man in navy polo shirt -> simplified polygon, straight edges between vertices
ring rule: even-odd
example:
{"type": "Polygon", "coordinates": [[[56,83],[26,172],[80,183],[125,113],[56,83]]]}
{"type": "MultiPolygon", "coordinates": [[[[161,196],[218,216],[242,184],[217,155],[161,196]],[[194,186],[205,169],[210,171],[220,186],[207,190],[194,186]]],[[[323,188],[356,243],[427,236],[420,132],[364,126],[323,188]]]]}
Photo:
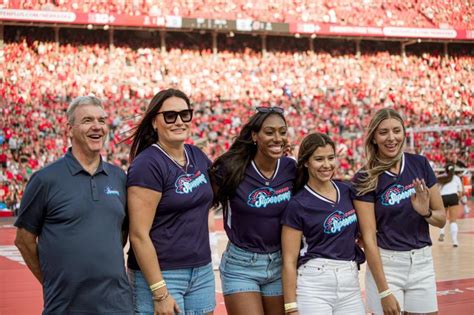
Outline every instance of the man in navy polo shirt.
{"type": "Polygon", "coordinates": [[[72,144],[65,156],[34,174],[27,185],[21,204],[19,216],[15,224],[18,228],[15,242],[30,270],[43,286],[44,304],[43,314],[74,314],[78,313],[97,314],[133,314],[131,291],[125,271],[122,244],[122,228],[126,213],[126,177],[122,169],[102,161],[100,154],[108,131],[105,112],[99,100],[91,95],[74,99],[67,110],[68,130],[72,144]]]}

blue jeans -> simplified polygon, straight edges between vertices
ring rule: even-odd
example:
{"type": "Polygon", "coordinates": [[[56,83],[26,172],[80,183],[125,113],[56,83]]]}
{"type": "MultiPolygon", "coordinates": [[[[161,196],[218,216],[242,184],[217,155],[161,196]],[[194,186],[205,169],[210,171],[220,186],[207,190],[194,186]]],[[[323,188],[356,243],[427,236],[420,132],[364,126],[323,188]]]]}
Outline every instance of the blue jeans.
{"type": "Polygon", "coordinates": [[[281,251],[263,254],[249,252],[236,246],[229,242],[226,250],[223,254],[221,261],[220,270],[223,294],[226,295],[242,292],[259,292],[263,296],[279,296],[283,295],[281,277],[282,264],[281,251]]]}
{"type": "MultiPolygon", "coordinates": [[[[170,295],[174,298],[180,309],[182,314],[189,315],[199,315],[208,313],[213,311],[216,305],[215,298],[215,282],[212,264],[200,267],[161,271],[170,295]]],[[[152,294],[142,272],[129,269],[128,272],[133,295],[135,314],[146,315],[153,315],[154,309],[152,298],[152,294]]]]}

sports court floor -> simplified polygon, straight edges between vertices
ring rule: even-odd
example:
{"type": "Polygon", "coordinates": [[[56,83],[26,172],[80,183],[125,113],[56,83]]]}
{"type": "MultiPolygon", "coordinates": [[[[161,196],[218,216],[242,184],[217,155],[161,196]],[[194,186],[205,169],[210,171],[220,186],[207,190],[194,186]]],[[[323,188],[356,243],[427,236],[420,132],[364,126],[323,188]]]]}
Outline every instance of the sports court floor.
{"type": "MultiPolygon", "coordinates": [[[[474,314],[474,212],[466,215],[460,214],[459,227],[459,240],[460,246],[454,249],[450,241],[449,230],[447,228],[447,235],[444,242],[437,242],[438,229],[432,228],[431,233],[433,241],[433,253],[438,287],[439,315],[453,315],[451,314],[462,315],[474,314]]],[[[42,294],[41,287],[24,264],[19,253],[13,244],[15,235],[12,218],[0,218],[0,315],[30,315],[41,314],[42,306],[42,294]]],[[[214,314],[219,315],[226,314],[220,287],[220,281],[217,271],[216,276],[216,284],[217,308],[214,314]]],[[[217,250],[221,253],[224,249],[227,241],[222,223],[222,219],[218,217],[217,222],[219,241],[217,250]]],[[[474,203],[470,201],[470,208],[474,211],[474,203]]],[[[364,287],[361,273],[361,286],[364,287]]],[[[362,271],[366,268],[364,264],[362,271]]]]}

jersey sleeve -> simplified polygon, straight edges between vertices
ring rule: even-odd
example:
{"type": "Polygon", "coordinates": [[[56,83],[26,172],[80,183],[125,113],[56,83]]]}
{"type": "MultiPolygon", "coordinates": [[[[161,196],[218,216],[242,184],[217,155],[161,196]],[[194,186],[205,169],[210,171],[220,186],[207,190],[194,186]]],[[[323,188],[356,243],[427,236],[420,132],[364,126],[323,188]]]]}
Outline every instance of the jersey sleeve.
{"type": "Polygon", "coordinates": [[[362,171],[358,171],[355,175],[351,182],[351,196],[353,200],[357,200],[366,202],[375,203],[376,199],[376,195],[375,190],[367,193],[363,195],[358,195],[357,190],[357,185],[360,181],[363,175],[364,176],[362,171]]]}
{"type": "Polygon", "coordinates": [[[210,168],[212,164],[212,160],[203,152],[201,151],[205,159],[207,164],[207,168],[210,168]]]}
{"type": "Polygon", "coordinates": [[[224,166],[223,164],[219,164],[215,169],[213,169],[211,173],[213,174],[212,180],[213,180],[215,185],[217,186],[221,186],[223,182],[224,174],[224,166]]]}
{"type": "Polygon", "coordinates": [[[48,190],[46,185],[39,174],[35,173],[30,179],[27,185],[21,201],[18,218],[14,224],[16,227],[23,228],[35,235],[40,235],[45,220],[47,209],[47,200],[48,190]]]}
{"type": "Polygon", "coordinates": [[[291,199],[287,205],[284,211],[282,216],[281,223],[282,224],[301,231],[303,230],[303,219],[301,215],[302,211],[303,210],[301,206],[296,200],[292,199],[291,199]]]}
{"type": "Polygon", "coordinates": [[[293,158],[285,157],[286,165],[284,165],[284,167],[287,171],[289,176],[293,179],[296,175],[297,163],[293,158]]]}
{"type": "Polygon", "coordinates": [[[212,162],[208,156],[202,150],[196,146],[192,145],[189,145],[195,153],[196,156],[197,154],[200,158],[200,159],[204,160],[206,165],[206,169],[208,169],[211,167],[212,163],[212,162]]]}
{"type": "Polygon", "coordinates": [[[424,166],[425,172],[425,182],[428,188],[430,188],[434,186],[437,182],[437,179],[435,174],[427,158],[425,157],[423,157],[424,166]]]}
{"type": "Polygon", "coordinates": [[[136,186],[153,190],[159,192],[163,192],[164,186],[164,174],[166,171],[166,165],[153,156],[149,154],[141,154],[134,160],[129,168],[127,176],[127,187],[136,186]]]}

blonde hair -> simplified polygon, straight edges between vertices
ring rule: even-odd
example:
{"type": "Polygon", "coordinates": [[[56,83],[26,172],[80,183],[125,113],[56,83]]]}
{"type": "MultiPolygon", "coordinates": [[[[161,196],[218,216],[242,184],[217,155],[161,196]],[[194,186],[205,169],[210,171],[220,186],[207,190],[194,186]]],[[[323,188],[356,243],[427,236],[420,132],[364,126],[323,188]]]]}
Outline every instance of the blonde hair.
{"type": "Polygon", "coordinates": [[[378,184],[378,179],[379,175],[393,167],[401,160],[403,153],[403,148],[404,142],[401,146],[396,156],[392,159],[383,159],[378,156],[378,148],[374,141],[375,132],[382,121],[392,118],[398,120],[401,124],[403,128],[404,140],[406,139],[404,122],[400,114],[390,108],[384,108],[386,109],[381,109],[376,112],[369,124],[365,138],[364,145],[366,160],[361,172],[362,176],[358,178],[355,183],[355,186],[358,196],[363,195],[371,191],[375,190],[378,184]]]}

